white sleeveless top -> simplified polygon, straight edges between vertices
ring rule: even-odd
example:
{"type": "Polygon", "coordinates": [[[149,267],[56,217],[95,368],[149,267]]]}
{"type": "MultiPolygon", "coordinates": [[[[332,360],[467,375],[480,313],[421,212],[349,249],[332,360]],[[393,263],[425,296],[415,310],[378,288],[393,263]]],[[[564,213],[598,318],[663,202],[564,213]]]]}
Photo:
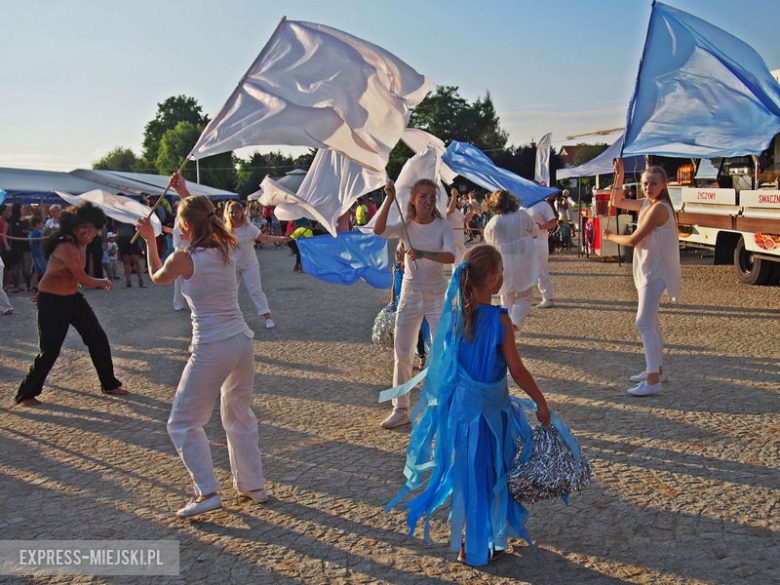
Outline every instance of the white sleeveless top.
{"type": "Polygon", "coordinates": [[[235,267],[233,259],[226,264],[218,248],[206,248],[189,252],[194,266],[193,276],[183,281],[182,292],[190,308],[193,327],[193,334],[190,350],[199,344],[221,341],[242,333],[251,339],[255,334],[249,328],[245,321],[238,302],[238,291],[235,267]]]}
{"type": "MultiPolygon", "coordinates": [[[[636,288],[639,289],[659,279],[664,282],[667,294],[673,302],[679,302],[680,298],[681,280],[679,242],[673,209],[666,201],[659,203],[667,208],[668,218],[664,224],[653,229],[635,248],[633,258],[633,275],[636,288]]],[[[646,198],[639,213],[639,223],[650,206],[650,200],[646,198]]]]}

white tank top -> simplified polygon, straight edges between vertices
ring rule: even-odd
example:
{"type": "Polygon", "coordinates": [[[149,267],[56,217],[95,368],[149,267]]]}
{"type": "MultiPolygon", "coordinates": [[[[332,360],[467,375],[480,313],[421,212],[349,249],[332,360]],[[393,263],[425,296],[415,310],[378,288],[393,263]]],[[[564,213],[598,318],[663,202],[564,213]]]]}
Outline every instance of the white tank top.
{"type": "Polygon", "coordinates": [[[196,249],[190,252],[194,267],[193,276],[183,281],[182,292],[190,307],[193,329],[191,349],[202,343],[210,343],[224,340],[239,334],[252,338],[254,334],[246,324],[238,302],[238,291],[235,267],[232,255],[229,263],[225,262],[218,248],[196,249]]]}
{"type": "MultiPolygon", "coordinates": [[[[664,282],[668,294],[673,303],[680,301],[681,276],[679,244],[678,234],[673,211],[670,205],[664,201],[659,204],[666,206],[668,218],[664,224],[653,229],[635,248],[633,258],[633,275],[636,288],[640,289],[659,279],[664,282]]],[[[639,213],[639,223],[650,206],[650,200],[646,199],[639,213]]]]}

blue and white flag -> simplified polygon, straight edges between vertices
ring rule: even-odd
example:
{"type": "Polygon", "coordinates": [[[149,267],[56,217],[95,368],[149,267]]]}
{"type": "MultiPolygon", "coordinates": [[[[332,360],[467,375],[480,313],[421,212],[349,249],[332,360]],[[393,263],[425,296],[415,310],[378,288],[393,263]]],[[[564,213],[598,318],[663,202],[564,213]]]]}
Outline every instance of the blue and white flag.
{"type": "Polygon", "coordinates": [[[307,238],[300,238],[296,240],[301,256],[303,271],[329,283],[351,285],[362,279],[374,288],[389,289],[392,285],[392,277],[387,248],[387,240],[376,235],[357,232],[339,232],[337,236],[324,235],[307,238]]]}
{"type": "Polygon", "coordinates": [[[649,154],[686,158],[690,157],[713,158],[760,153],[767,148],[772,138],[780,132],[780,87],[760,55],[743,41],[699,18],[660,3],[655,3],[651,15],[645,46],[634,93],[628,109],[623,155],[649,154]]]}
{"type": "Polygon", "coordinates": [[[456,141],[452,141],[448,147],[442,159],[450,169],[480,186],[491,191],[504,189],[515,195],[526,208],[542,200],[559,191],[559,189],[538,185],[507,170],[496,166],[482,151],[470,144],[456,141]]]}

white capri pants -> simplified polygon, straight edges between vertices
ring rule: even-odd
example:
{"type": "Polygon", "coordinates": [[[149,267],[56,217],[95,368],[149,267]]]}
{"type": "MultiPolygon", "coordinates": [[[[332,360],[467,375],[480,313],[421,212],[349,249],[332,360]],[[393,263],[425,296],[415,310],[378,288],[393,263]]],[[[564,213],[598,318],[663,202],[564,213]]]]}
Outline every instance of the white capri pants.
{"type": "Polygon", "coordinates": [[[182,293],[182,285],[184,280],[182,276],[175,278],[174,283],[173,305],[174,311],[181,311],[187,307],[187,303],[182,293]]]}
{"type": "Polygon", "coordinates": [[[549,272],[549,249],[548,236],[546,231],[542,230],[535,242],[539,259],[539,272],[538,287],[544,301],[545,300],[554,300],[554,292],[549,272]]]}
{"type": "Polygon", "coordinates": [[[270,313],[270,310],[267,298],[262,288],[262,286],[259,263],[242,269],[237,269],[237,279],[239,282],[243,281],[258,314],[263,315],[270,313]]]}
{"type": "Polygon", "coordinates": [[[636,321],[636,327],[641,335],[646,362],[646,373],[658,373],[662,363],[663,338],[658,317],[661,298],[666,287],[664,281],[659,279],[649,283],[637,291],[639,300],[636,321]]]}
{"type": "Polygon", "coordinates": [[[13,310],[13,308],[7,295],[3,289],[2,285],[4,274],[4,265],[0,259],[0,313],[4,313],[8,311],[13,310]]]}
{"type": "Polygon", "coordinates": [[[209,443],[203,428],[211,417],[217,397],[221,397],[220,408],[222,424],[225,431],[234,489],[242,493],[264,489],[264,483],[257,421],[251,406],[254,383],[253,340],[242,333],[225,340],[196,345],[187,363],[178,386],[167,425],[169,436],[192,478],[196,496],[217,492],[220,484],[215,477],[209,443]]]}
{"type": "MultiPolygon", "coordinates": [[[[439,291],[421,291],[411,290],[404,284],[401,291],[400,300],[397,308],[394,335],[394,360],[393,385],[397,386],[410,380],[412,376],[414,353],[421,325],[425,316],[430,327],[431,344],[443,309],[445,290],[439,291]]],[[[410,395],[406,394],[392,400],[394,407],[409,408],[410,404],[410,395]]]]}
{"type": "Polygon", "coordinates": [[[526,318],[530,312],[533,299],[534,288],[532,287],[520,292],[510,291],[500,296],[502,305],[508,310],[510,318],[518,333],[521,332],[526,318]]]}

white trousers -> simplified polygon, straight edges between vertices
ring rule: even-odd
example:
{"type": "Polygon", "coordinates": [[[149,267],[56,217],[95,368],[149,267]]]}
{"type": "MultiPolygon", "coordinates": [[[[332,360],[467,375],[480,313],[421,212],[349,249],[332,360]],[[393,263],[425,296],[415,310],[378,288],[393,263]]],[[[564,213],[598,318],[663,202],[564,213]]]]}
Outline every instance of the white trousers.
{"type": "Polygon", "coordinates": [[[657,373],[662,365],[663,338],[658,317],[661,298],[665,289],[665,283],[661,280],[656,280],[637,290],[639,299],[636,321],[636,327],[641,336],[646,360],[646,373],[657,373]]]}
{"type": "Polygon", "coordinates": [[[501,295],[501,303],[509,311],[509,316],[518,333],[521,332],[526,318],[530,312],[533,299],[533,286],[521,292],[517,292],[511,291],[501,295]]]}
{"type": "Polygon", "coordinates": [[[169,436],[192,478],[196,496],[217,492],[220,484],[215,476],[209,443],[203,428],[211,417],[217,397],[221,397],[220,406],[222,424],[225,430],[234,489],[244,493],[264,488],[264,483],[257,422],[251,406],[254,383],[253,340],[242,333],[226,340],[196,345],[187,363],[178,386],[167,425],[169,436]]]}
{"type": "Polygon", "coordinates": [[[536,241],[537,251],[539,259],[539,272],[538,287],[544,301],[545,300],[554,300],[554,292],[549,272],[549,246],[546,232],[542,231],[536,241]]]}
{"type": "Polygon", "coordinates": [[[13,308],[7,295],[2,286],[4,274],[4,266],[0,262],[0,314],[5,312],[13,309],[13,308]]]}
{"type": "Polygon", "coordinates": [[[237,270],[237,279],[243,282],[248,292],[258,314],[263,315],[270,313],[270,310],[267,298],[262,288],[262,285],[259,265],[251,265],[248,267],[237,270]]]}
{"type": "Polygon", "coordinates": [[[182,293],[183,277],[177,277],[174,281],[173,308],[177,311],[183,310],[187,307],[187,303],[182,293]]]}
{"type": "MultiPolygon", "coordinates": [[[[396,320],[394,334],[394,361],[393,382],[394,386],[407,382],[412,376],[414,354],[421,325],[425,316],[430,327],[431,344],[442,312],[445,294],[444,290],[437,292],[411,290],[403,285],[396,314],[396,320]]],[[[393,399],[393,407],[406,408],[410,407],[410,394],[393,399]]]]}

